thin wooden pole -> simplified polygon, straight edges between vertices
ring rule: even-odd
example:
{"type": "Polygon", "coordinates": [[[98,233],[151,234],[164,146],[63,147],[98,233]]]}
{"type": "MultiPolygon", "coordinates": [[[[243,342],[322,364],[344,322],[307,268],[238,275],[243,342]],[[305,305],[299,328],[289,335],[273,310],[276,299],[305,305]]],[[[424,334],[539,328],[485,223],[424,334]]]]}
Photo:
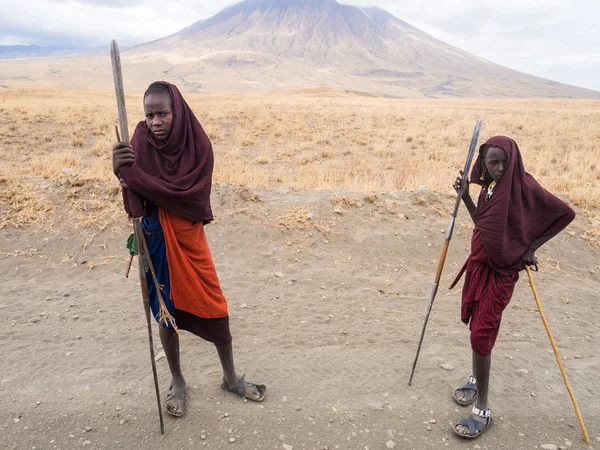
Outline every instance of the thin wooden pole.
{"type": "Polygon", "coordinates": [[[425,334],[426,329],[434,301],[437,293],[449,246],[456,220],[465,184],[465,180],[468,176],[469,169],[474,155],[479,137],[482,124],[481,120],[477,119],[469,149],[465,163],[462,182],[456,199],[454,208],[449,226],[446,232],[445,240],[438,266],[433,286],[427,311],[419,341],[408,384],[411,386],[425,334]]]}
{"type": "MultiPolygon", "coordinates": [[[[161,401],[154,350],[151,322],[151,310],[149,304],[148,287],[144,269],[144,237],[140,218],[133,218],[133,225],[138,256],[139,276],[144,309],[145,313],[152,370],[159,417],[160,431],[164,436],[164,425],[161,401]]],[[[129,145],[129,136],[124,92],[119,47],[114,39],[111,43],[111,57],[120,127],[121,128],[121,136],[119,134],[119,129],[115,127],[117,142],[123,142],[129,145]]]]}
{"type": "Polygon", "coordinates": [[[567,377],[567,375],[556,345],[541,305],[534,283],[531,270],[527,265],[526,270],[528,275],[529,281],[537,306],[539,312],[553,349],[557,361],[567,389],[572,401],[579,423],[581,429],[586,443],[590,442],[588,434],[586,429],[576,400],[567,377]]]}

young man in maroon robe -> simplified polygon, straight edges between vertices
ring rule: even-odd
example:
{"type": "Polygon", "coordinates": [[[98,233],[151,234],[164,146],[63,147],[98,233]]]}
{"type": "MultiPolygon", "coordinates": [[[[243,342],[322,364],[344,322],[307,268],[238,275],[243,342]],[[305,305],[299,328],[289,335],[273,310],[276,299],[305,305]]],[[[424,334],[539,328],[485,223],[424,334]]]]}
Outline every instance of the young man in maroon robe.
{"type": "MultiPolygon", "coordinates": [[[[575,217],[574,211],[562,201],[541,187],[533,177],[525,171],[517,144],[509,137],[495,136],[482,145],[471,173],[471,182],[482,186],[476,206],[470,196],[468,179],[465,186],[463,200],[475,224],[469,258],[452,286],[465,274],[465,282],[462,295],[461,320],[470,327],[470,340],[473,353],[472,366],[473,373],[466,384],[454,392],[453,399],[462,406],[475,403],[469,416],[456,424],[453,431],[461,437],[476,438],[491,425],[491,414],[488,405],[488,388],[491,363],[491,352],[498,334],[502,313],[509,302],[519,275],[525,264],[532,266],[537,264],[536,250],[566,227],[575,217]]],[[[453,186],[458,191],[462,185],[460,176],[453,186]]]]}
{"type": "MultiPolygon", "coordinates": [[[[165,82],[155,82],[150,85],[144,96],[144,108],[145,120],[139,122],[129,145],[120,142],[113,146],[113,169],[123,187],[124,207],[131,218],[143,218],[142,227],[165,305],[180,330],[186,330],[215,345],[223,370],[222,388],[252,401],[261,401],[265,398],[266,386],[246,382],[244,376],[238,378],[234,365],[227,301],[223,294],[209,248],[204,226],[213,220],[210,199],[214,158],[211,143],[199,122],[176,86],[165,82]]],[[[182,416],[186,409],[186,383],[180,366],[179,336],[172,324],[160,322],[158,293],[151,274],[147,272],[150,307],[160,325],[159,333],[172,377],[171,385],[166,397],[167,412],[174,416],[182,416]]]]}

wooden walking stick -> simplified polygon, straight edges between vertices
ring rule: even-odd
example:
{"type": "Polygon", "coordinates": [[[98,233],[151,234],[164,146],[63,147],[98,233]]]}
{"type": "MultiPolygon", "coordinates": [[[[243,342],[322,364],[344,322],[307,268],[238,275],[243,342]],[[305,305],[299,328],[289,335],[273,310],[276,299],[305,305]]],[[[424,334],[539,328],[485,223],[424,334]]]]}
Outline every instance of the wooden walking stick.
{"type": "Polygon", "coordinates": [[[446,232],[445,240],[442,251],[430,298],[430,302],[428,308],[423,326],[415,358],[412,367],[408,385],[411,386],[425,333],[427,325],[435,297],[439,288],[439,284],[453,231],[460,204],[464,190],[465,183],[478,142],[482,123],[480,119],[477,119],[465,164],[462,176],[462,182],[457,197],[449,227],[446,232]]]}
{"type": "MultiPolygon", "coordinates": [[[[151,313],[149,304],[148,287],[144,268],[143,255],[147,254],[147,250],[142,228],[141,227],[141,218],[133,218],[133,225],[138,256],[139,276],[147,325],[151,362],[158,408],[161,434],[164,434],[164,426],[162,410],[154,350],[151,323],[151,313]]],[[[129,143],[129,135],[124,93],[119,49],[115,39],[111,44],[111,57],[119,120],[123,142],[129,143]]],[[[117,141],[121,141],[117,129],[117,141]]]]}
{"type": "Polygon", "coordinates": [[[573,404],[585,442],[588,443],[590,442],[588,434],[586,429],[576,400],[567,377],[567,375],[556,345],[550,330],[537,293],[534,283],[531,270],[527,264],[525,267],[528,275],[529,281],[537,306],[539,312],[553,349],[557,362],[573,404]]]}

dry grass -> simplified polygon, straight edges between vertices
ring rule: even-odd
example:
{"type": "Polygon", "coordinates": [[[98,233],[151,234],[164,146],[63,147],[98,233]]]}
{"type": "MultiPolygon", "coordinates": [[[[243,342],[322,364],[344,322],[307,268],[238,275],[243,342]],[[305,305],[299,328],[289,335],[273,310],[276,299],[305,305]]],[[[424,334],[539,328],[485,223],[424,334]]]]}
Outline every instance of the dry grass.
{"type": "Polygon", "coordinates": [[[348,197],[335,197],[331,199],[331,201],[336,207],[356,207],[360,205],[360,201],[358,198],[348,197]]]}
{"type": "Polygon", "coordinates": [[[276,217],[273,224],[282,231],[295,231],[314,230],[319,232],[329,240],[329,228],[318,221],[314,220],[313,214],[305,207],[299,207],[295,208],[291,208],[276,217]]]}
{"type": "MultiPolygon", "coordinates": [[[[548,189],[564,197],[582,211],[596,212],[600,205],[600,102],[576,100],[393,100],[328,91],[328,95],[319,97],[306,92],[241,95],[188,95],[187,99],[213,142],[215,153],[214,182],[227,182],[251,188],[286,186],[297,189],[339,189],[366,193],[365,202],[376,202],[377,193],[415,189],[423,185],[435,191],[451,194],[451,181],[463,164],[475,119],[483,118],[482,141],[496,133],[511,136],[519,143],[527,169],[548,189]]],[[[50,195],[59,192],[76,219],[86,226],[96,224],[100,227],[121,208],[118,186],[110,168],[110,150],[115,138],[116,109],[113,94],[48,91],[3,91],[0,108],[4,120],[0,124],[0,140],[2,188],[0,199],[1,225],[44,220],[58,200],[50,195]],[[61,188],[39,189],[41,181],[62,184],[61,188]]],[[[140,95],[127,98],[131,130],[142,116],[140,95]]],[[[597,230],[591,229],[590,236],[597,236],[597,230]]]]}
{"type": "Polygon", "coordinates": [[[24,184],[13,178],[9,178],[0,176],[0,229],[10,224],[17,227],[33,223],[43,223],[49,213],[54,209],[53,205],[41,198],[40,195],[32,185],[24,184]]]}

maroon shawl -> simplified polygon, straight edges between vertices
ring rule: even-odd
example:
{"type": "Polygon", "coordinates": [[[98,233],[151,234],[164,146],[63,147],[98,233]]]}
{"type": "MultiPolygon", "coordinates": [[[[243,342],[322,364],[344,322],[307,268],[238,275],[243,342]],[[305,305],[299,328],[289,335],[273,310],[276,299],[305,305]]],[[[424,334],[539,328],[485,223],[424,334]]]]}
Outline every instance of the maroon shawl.
{"type": "Polygon", "coordinates": [[[497,136],[490,139],[480,147],[479,156],[473,166],[471,174],[471,182],[485,186],[480,197],[474,217],[475,224],[479,228],[485,252],[494,268],[498,270],[519,270],[523,268],[522,259],[525,252],[539,238],[553,236],[566,227],[575,217],[574,211],[562,201],[541,187],[535,179],[525,171],[519,148],[512,139],[502,136],[497,136]],[[483,153],[486,147],[501,147],[507,154],[507,167],[502,178],[497,184],[491,197],[485,201],[485,190],[493,180],[488,172],[481,181],[483,153]]]}
{"type": "Polygon", "coordinates": [[[198,222],[209,223],[213,218],[210,203],[211,183],[214,159],[211,143],[197,119],[176,86],[167,83],[171,95],[174,115],[171,134],[166,142],[158,140],[143,120],[138,124],[131,140],[131,145],[135,152],[135,163],[130,166],[122,166],[119,171],[121,176],[132,192],[124,192],[125,209],[131,217],[142,217],[144,213],[143,206],[138,195],[176,215],[198,222]]]}

